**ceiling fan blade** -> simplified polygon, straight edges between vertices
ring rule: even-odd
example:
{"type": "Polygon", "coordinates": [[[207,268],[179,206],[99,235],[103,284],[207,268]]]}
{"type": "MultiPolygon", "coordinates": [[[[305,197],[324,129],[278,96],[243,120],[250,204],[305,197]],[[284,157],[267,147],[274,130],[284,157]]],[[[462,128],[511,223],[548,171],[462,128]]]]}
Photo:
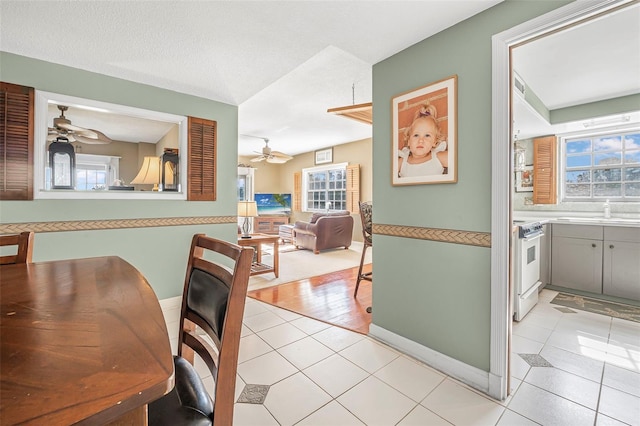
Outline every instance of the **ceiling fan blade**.
{"type": "Polygon", "coordinates": [[[56,122],[56,119],[54,119],[54,125],[59,128],[61,128],[68,131],[81,132],[87,131],[87,129],[73,125],[69,123],[60,121],[56,122]]]}
{"type": "Polygon", "coordinates": [[[73,134],[73,138],[78,142],[86,144],[107,144],[111,143],[111,140],[104,140],[100,138],[91,138],[78,134],[73,134]]]}
{"type": "Polygon", "coordinates": [[[58,137],[66,138],[70,144],[72,142],[77,142],[77,135],[67,134],[61,134],[57,133],[55,134],[50,134],[46,137],[47,142],[52,142],[56,141],[58,137]]]}
{"type": "Polygon", "coordinates": [[[80,135],[86,137],[90,137],[93,139],[97,139],[102,143],[109,143],[113,142],[113,140],[100,131],[93,129],[86,129],[89,131],[95,134],[96,134],[96,138],[94,138],[90,136],[85,136],[84,132],[80,135]]]}
{"type": "Polygon", "coordinates": [[[273,156],[289,160],[293,159],[293,157],[288,155],[281,152],[276,151],[272,151],[271,154],[273,156]]]}
{"type": "Polygon", "coordinates": [[[95,139],[99,139],[100,138],[98,132],[94,130],[90,129],[82,128],[82,130],[75,131],[74,133],[84,137],[87,138],[95,139]]]}
{"type": "Polygon", "coordinates": [[[261,156],[260,157],[256,157],[250,160],[252,162],[259,162],[265,160],[265,157],[261,156]]]}
{"type": "Polygon", "coordinates": [[[268,158],[266,160],[268,163],[281,164],[285,163],[289,160],[287,159],[282,158],[278,157],[272,156],[268,158]]]}

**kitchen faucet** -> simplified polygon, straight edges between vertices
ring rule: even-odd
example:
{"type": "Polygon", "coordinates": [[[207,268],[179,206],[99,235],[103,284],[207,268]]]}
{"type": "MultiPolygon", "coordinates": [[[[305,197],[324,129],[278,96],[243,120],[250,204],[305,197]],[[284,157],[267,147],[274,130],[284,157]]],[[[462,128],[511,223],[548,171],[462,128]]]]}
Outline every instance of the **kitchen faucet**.
{"type": "Polygon", "coordinates": [[[605,219],[609,219],[611,218],[611,214],[610,209],[609,200],[607,199],[603,206],[604,210],[604,217],[605,219]]]}

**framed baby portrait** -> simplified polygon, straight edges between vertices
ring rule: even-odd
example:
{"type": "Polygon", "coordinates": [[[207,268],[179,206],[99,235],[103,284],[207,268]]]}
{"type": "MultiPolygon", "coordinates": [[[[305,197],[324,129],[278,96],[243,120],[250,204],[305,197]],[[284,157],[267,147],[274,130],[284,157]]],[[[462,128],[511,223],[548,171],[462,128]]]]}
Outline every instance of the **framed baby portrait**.
{"type": "Polygon", "coordinates": [[[396,96],[392,98],[392,182],[393,186],[444,183],[457,183],[457,74],[444,79],[396,96]]]}

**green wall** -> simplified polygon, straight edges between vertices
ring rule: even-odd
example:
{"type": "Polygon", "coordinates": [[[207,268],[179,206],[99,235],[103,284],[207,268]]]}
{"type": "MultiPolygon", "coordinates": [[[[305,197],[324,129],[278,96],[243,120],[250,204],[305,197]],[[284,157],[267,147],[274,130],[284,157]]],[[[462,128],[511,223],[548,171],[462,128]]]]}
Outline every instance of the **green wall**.
{"type": "MultiPolygon", "coordinates": [[[[0,222],[13,223],[83,220],[216,216],[236,216],[236,196],[238,107],[137,83],[7,53],[0,51],[0,80],[33,87],[39,90],[168,113],[216,120],[218,127],[217,170],[217,202],[117,200],[60,200],[0,201],[0,222]]],[[[36,233],[34,248],[34,261],[107,255],[119,255],[139,269],[146,277],[160,299],[181,295],[187,258],[191,237],[197,232],[231,241],[236,240],[236,224],[222,224],[87,231],[36,233]]]]}
{"type": "Polygon", "coordinates": [[[578,120],[582,120],[609,115],[620,114],[637,111],[640,105],[640,95],[636,94],[601,101],[584,104],[577,106],[558,109],[550,111],[550,123],[554,124],[578,120]]]}
{"type": "MultiPolygon", "coordinates": [[[[491,36],[568,3],[564,1],[505,1],[490,9],[429,38],[375,65],[373,69],[373,169],[374,223],[487,232],[491,232],[491,36]],[[458,74],[458,182],[454,184],[439,184],[392,187],[391,182],[391,98],[397,95],[448,77],[458,74]]],[[[375,235],[373,257],[375,279],[373,285],[373,324],[472,366],[489,372],[490,314],[490,249],[457,244],[375,235]]]]}

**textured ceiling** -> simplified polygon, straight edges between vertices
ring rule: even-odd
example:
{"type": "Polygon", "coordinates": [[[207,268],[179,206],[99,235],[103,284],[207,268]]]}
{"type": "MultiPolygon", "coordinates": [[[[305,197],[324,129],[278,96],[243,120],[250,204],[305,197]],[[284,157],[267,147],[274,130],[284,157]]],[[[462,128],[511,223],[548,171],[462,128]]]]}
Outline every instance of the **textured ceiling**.
{"type": "MultiPolygon", "coordinates": [[[[372,65],[456,23],[496,4],[501,0],[445,1],[240,1],[108,1],[76,0],[25,1],[1,0],[0,5],[0,50],[152,85],[239,106],[239,134],[258,137],[239,137],[239,155],[251,155],[264,145],[260,137],[269,138],[272,149],[294,155],[371,136],[371,126],[327,113],[327,109],[372,101],[372,65]]],[[[516,48],[513,65],[531,88],[550,109],[640,91],[640,5],[624,12],[516,48]]],[[[73,116],[70,109],[68,116],[74,124],[100,130],[109,135],[108,116],[94,122],[90,113],[73,116]]],[[[540,123],[516,112],[517,123],[524,133],[530,128],[536,131],[540,123]]],[[[123,135],[124,120],[117,120],[111,133],[123,135]]],[[[137,133],[132,140],[148,140],[156,136],[137,133]]],[[[530,113],[530,107],[517,109],[530,113]]]]}
{"type": "MultiPolygon", "coordinates": [[[[326,109],[371,101],[371,69],[372,65],[450,26],[500,2],[500,0],[442,1],[429,0],[419,1],[166,1],[23,1],[1,0],[0,5],[0,50],[203,97],[239,106],[239,133],[269,138],[273,150],[296,154],[372,136],[371,126],[326,113],[326,109]]],[[[240,137],[239,154],[248,154],[261,149],[263,144],[259,139],[240,137]]],[[[91,128],[91,123],[77,123],[91,128]]]]}

